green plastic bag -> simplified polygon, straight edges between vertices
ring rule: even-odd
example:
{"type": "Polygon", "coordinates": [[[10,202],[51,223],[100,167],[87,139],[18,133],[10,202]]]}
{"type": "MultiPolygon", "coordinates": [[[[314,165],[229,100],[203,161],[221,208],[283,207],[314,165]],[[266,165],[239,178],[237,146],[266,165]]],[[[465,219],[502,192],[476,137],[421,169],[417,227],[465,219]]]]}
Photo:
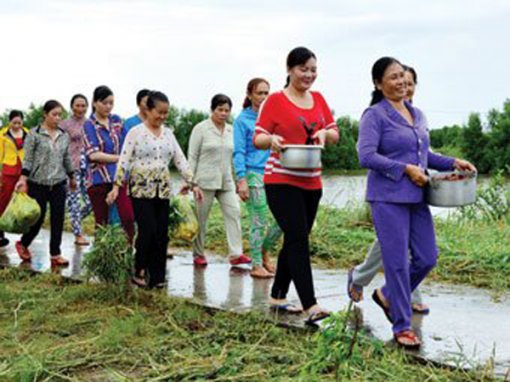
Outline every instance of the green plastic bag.
{"type": "Polygon", "coordinates": [[[170,200],[169,228],[170,234],[173,238],[181,241],[190,242],[194,239],[198,232],[198,223],[190,198],[184,195],[177,195],[170,200]]]}
{"type": "Polygon", "coordinates": [[[37,221],[42,213],[39,205],[36,200],[33,199],[23,192],[17,192],[15,191],[6,209],[0,218],[0,230],[6,232],[23,234],[27,232],[37,221]]]}

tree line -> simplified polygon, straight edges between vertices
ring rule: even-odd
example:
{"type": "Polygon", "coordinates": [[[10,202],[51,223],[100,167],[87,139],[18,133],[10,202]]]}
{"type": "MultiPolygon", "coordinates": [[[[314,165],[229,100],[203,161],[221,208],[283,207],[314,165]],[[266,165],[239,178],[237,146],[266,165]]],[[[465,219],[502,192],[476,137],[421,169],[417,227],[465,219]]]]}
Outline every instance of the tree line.
{"type": "MultiPolygon", "coordinates": [[[[510,99],[503,104],[502,110],[493,109],[488,113],[487,122],[484,126],[479,113],[473,113],[469,116],[467,124],[448,126],[430,131],[431,145],[434,150],[440,153],[464,158],[476,164],[478,170],[482,173],[491,173],[501,171],[510,173],[510,99]]],[[[324,169],[339,170],[356,170],[360,169],[357,156],[356,145],[359,128],[358,121],[347,116],[343,116],[336,119],[340,132],[340,139],[337,145],[325,147],[322,159],[324,169]]],[[[182,109],[172,106],[165,124],[172,128],[177,139],[186,154],[187,152],[189,138],[193,127],[208,116],[207,112],[194,109],[182,109]]],[[[43,116],[42,107],[31,104],[25,114],[24,124],[29,128],[36,126],[41,122],[43,116]]],[[[9,111],[5,111],[0,117],[3,126],[7,124],[9,111]]],[[[68,116],[68,112],[64,111],[64,118],[68,116]]]]}

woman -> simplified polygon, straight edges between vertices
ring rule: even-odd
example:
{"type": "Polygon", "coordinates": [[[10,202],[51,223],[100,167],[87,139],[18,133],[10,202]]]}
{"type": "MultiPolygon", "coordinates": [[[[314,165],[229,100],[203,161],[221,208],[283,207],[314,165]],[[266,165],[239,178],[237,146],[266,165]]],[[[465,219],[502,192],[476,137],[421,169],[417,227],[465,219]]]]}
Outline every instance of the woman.
{"type": "MultiPolygon", "coordinates": [[[[93,92],[93,113],[84,125],[84,142],[87,167],[88,192],[94,214],[96,226],[104,226],[108,224],[109,207],[106,201],[107,194],[112,190],[116,168],[124,138],[121,118],[111,113],[114,105],[114,94],[107,86],[99,86],[93,92]]],[[[122,226],[131,244],[134,236],[134,217],[131,203],[127,195],[125,187],[121,186],[119,190],[116,203],[122,226]]]]}
{"type": "Polygon", "coordinates": [[[81,94],[76,94],[71,99],[70,105],[72,112],[72,117],[62,122],[60,127],[70,135],[70,153],[73,166],[75,170],[75,177],[78,189],[67,193],[67,206],[69,211],[73,233],[75,237],[75,244],[85,246],[90,244],[88,240],[82,235],[81,226],[81,221],[91,212],[91,205],[87,193],[85,182],[85,170],[84,147],[83,143],[84,133],[83,127],[86,120],[85,116],[88,106],[87,98],[81,94]]]}
{"type": "Polygon", "coordinates": [[[270,304],[276,309],[293,313],[302,311],[298,307],[288,304],[286,298],[290,284],[294,282],[302,307],[308,315],[307,323],[312,324],[328,316],[328,312],[319,306],[315,297],[310,261],[309,236],[315,218],[322,192],[321,171],[317,169],[290,170],[282,166],[279,160],[280,151],[285,144],[304,144],[312,140],[317,144],[335,144],[338,140],[338,129],[328,106],[322,95],[310,89],[317,77],[317,63],[315,54],[306,48],[299,47],[292,50],[287,57],[287,85],[284,90],[270,95],[266,100],[260,112],[256,127],[254,141],[255,147],[265,150],[271,148],[272,152],[265,168],[264,182],[269,207],[284,234],[284,244],[278,258],[276,273],[271,293],[270,304]]]}
{"type": "MultiPolygon", "coordinates": [[[[376,239],[370,248],[365,261],[361,264],[356,266],[349,271],[348,278],[348,286],[347,288],[349,297],[355,302],[361,301],[363,297],[363,288],[369,285],[373,279],[382,267],[381,248],[378,241],[376,239]]],[[[417,76],[416,72],[412,67],[404,66],[404,72],[406,91],[406,100],[412,103],[417,83],[417,76]]],[[[430,311],[429,307],[423,303],[421,294],[418,288],[411,293],[411,304],[413,312],[419,314],[428,314],[430,311]]]]}
{"type": "MultiPolygon", "coordinates": [[[[12,110],[9,114],[9,125],[0,130],[0,163],[2,166],[0,182],[0,215],[2,215],[10,201],[16,184],[21,174],[22,166],[22,162],[24,155],[23,145],[28,131],[23,125],[23,112],[16,110],[12,110]]],[[[0,247],[4,247],[8,245],[9,241],[5,236],[3,231],[0,231],[0,247]]]]}
{"type": "Polygon", "coordinates": [[[44,220],[48,201],[50,205],[50,253],[52,266],[65,266],[70,263],[62,255],[60,250],[64,221],[67,177],[72,191],[76,188],[76,183],[69,149],[70,139],[68,134],[58,127],[60,122],[63,109],[60,103],[54,100],[48,100],[43,107],[44,119],[41,125],[32,129],[28,134],[24,143],[25,154],[20,178],[14,187],[18,191],[26,192],[28,187],[28,195],[36,200],[41,210],[40,218],[21,239],[15,245],[18,255],[25,261],[30,261],[31,254],[28,248],[39,232],[44,220]]]}
{"type": "Polygon", "coordinates": [[[360,165],[369,169],[367,185],[367,200],[370,204],[377,237],[381,247],[386,283],[384,287],[374,291],[373,299],[381,307],[393,326],[394,337],[398,345],[408,348],[419,348],[421,341],[411,328],[411,313],[410,294],[421,282],[436,264],[438,252],[435,241],[433,222],[429,208],[424,199],[424,187],[427,181],[426,169],[430,168],[442,171],[455,169],[475,171],[474,166],[466,161],[434,154],[430,151],[427,122],[422,112],[406,100],[406,92],[404,68],[395,58],[383,57],[375,62],[372,69],[372,78],[375,88],[372,94],[371,106],[364,112],[360,122],[358,145],[360,165]],[[409,251],[413,260],[409,262],[409,251]]]}
{"type": "Polygon", "coordinates": [[[199,123],[193,128],[190,138],[188,150],[189,163],[196,182],[203,195],[203,200],[196,203],[199,227],[199,232],[193,243],[193,250],[194,264],[198,266],[206,266],[207,262],[204,252],[207,221],[214,199],[218,199],[223,215],[227,237],[230,265],[250,264],[252,259],[242,254],[242,238],[240,218],[240,208],[236,193],[231,169],[233,146],[232,126],[227,123],[232,107],[232,102],[228,96],[221,94],[217,94],[211,100],[211,114],[209,118],[199,123]]]}
{"type": "Polygon", "coordinates": [[[264,170],[269,154],[269,150],[257,150],[253,145],[253,136],[255,129],[255,124],[261,104],[267,97],[269,93],[269,83],[261,78],[255,78],[248,82],[246,96],[243,106],[243,110],[234,122],[234,165],[237,182],[238,195],[246,204],[250,220],[250,233],[249,240],[250,254],[253,262],[251,276],[257,278],[270,278],[274,276],[275,268],[270,262],[268,251],[272,248],[282,233],[277,224],[272,224],[266,232],[269,215],[263,181],[264,170]]]}
{"type": "Polygon", "coordinates": [[[169,200],[172,196],[171,179],[169,167],[172,162],[188,185],[193,189],[198,201],[203,197],[196,185],[191,185],[192,175],[188,163],[172,131],[163,125],[168,115],[169,109],[169,101],[165,94],[155,91],[148,94],[146,105],[146,121],[130,130],[126,137],[118,164],[113,189],[108,195],[107,201],[110,205],[116,200],[127,175],[130,194],[138,230],[135,246],[136,249],[134,283],[142,287],[146,286],[144,276],[148,275],[149,287],[163,288],[166,274],[166,258],[168,239],[169,211],[169,200]]]}

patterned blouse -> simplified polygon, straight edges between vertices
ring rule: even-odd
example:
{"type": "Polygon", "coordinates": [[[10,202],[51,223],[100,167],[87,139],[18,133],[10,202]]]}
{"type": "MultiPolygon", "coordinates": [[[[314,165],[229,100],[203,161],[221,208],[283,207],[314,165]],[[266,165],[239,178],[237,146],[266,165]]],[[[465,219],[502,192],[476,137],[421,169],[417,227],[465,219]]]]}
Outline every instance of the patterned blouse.
{"type": "Polygon", "coordinates": [[[130,129],[126,136],[115,175],[115,184],[122,186],[127,177],[129,195],[136,198],[153,198],[168,199],[172,196],[171,179],[169,168],[171,161],[173,163],[185,181],[190,183],[193,177],[188,163],[172,131],[168,128],[163,128],[159,137],[155,136],[144,123],[130,129]]]}
{"type": "Polygon", "coordinates": [[[70,135],[70,144],[69,148],[73,166],[75,170],[80,170],[80,161],[84,146],[83,142],[83,138],[84,134],[83,126],[86,120],[85,118],[77,119],[74,116],[64,121],[59,126],[70,135]]]}

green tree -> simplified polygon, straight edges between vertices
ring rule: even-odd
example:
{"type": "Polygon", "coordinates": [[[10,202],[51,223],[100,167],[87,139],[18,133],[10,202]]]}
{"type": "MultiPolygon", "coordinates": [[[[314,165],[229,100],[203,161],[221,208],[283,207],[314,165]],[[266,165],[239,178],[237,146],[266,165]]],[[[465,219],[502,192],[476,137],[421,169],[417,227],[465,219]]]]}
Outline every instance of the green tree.
{"type": "Polygon", "coordinates": [[[489,138],[487,136],[483,131],[482,123],[479,114],[473,112],[469,117],[468,122],[462,131],[462,139],[459,143],[465,158],[475,164],[478,168],[480,172],[488,172],[491,166],[486,160],[486,149],[489,138]]]}

